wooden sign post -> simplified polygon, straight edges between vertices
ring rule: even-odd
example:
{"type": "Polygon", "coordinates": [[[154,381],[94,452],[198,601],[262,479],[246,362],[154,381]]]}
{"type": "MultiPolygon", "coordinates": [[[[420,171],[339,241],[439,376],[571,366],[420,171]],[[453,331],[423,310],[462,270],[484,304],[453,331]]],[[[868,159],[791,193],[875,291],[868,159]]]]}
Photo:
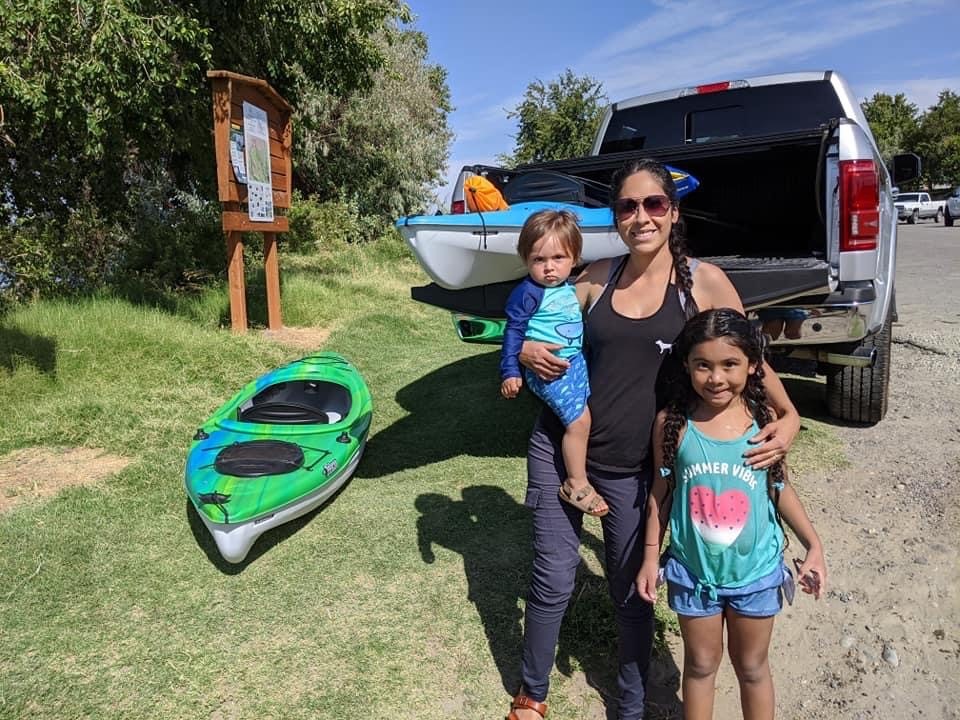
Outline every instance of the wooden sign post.
{"type": "Polygon", "coordinates": [[[288,218],[282,213],[289,209],[292,192],[292,136],[290,118],[292,108],[266,81],[222,70],[207,71],[213,87],[214,132],[219,199],[223,206],[222,225],[227,241],[229,287],[232,331],[239,333],[247,331],[242,232],[263,232],[264,258],[267,298],[268,329],[274,330],[282,328],[276,232],[288,232],[288,218]]]}

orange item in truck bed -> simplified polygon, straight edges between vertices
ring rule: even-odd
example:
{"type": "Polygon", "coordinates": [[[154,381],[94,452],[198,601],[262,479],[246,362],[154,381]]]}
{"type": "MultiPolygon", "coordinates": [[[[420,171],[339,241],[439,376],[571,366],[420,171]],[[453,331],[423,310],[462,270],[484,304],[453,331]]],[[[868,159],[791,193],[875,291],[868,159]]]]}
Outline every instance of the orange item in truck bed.
{"type": "Polygon", "coordinates": [[[492,182],[481,176],[475,175],[466,179],[464,183],[464,193],[467,206],[471,212],[479,212],[505,210],[510,208],[498,189],[492,182]]]}

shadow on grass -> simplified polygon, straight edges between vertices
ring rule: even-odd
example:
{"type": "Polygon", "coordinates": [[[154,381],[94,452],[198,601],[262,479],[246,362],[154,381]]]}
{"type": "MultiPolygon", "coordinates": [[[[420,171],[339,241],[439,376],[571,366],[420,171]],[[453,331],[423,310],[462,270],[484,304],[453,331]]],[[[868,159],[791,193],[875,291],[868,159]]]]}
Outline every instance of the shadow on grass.
{"type": "Polygon", "coordinates": [[[409,469],[420,467],[462,455],[477,457],[520,457],[525,455],[528,438],[539,406],[530,393],[524,392],[516,400],[505,400],[499,396],[499,351],[462,359],[428,373],[398,391],[395,399],[409,414],[376,433],[369,441],[357,473],[359,477],[374,478],[409,469]]]}
{"type": "Polygon", "coordinates": [[[48,337],[38,335],[28,334],[16,329],[0,327],[0,366],[12,372],[18,364],[25,361],[30,363],[42,373],[52,376],[56,374],[56,341],[48,337]]]}
{"type": "MultiPolygon", "coordinates": [[[[499,396],[496,380],[499,376],[499,350],[485,354],[470,356],[429,372],[398,391],[395,399],[409,414],[376,433],[369,441],[363,461],[356,472],[358,477],[375,478],[439,462],[462,455],[473,457],[523,457],[540,402],[524,391],[517,400],[504,400],[499,396]]],[[[856,427],[861,425],[830,417],[827,413],[824,384],[813,377],[788,376],[783,378],[786,389],[801,415],[833,426],[856,427]]]]}
{"type": "Polygon", "coordinates": [[[329,504],[335,501],[341,492],[350,484],[349,479],[331,496],[316,508],[303,515],[264,532],[254,543],[246,557],[239,563],[228,563],[220,553],[213,538],[190,499],[186,498],[185,511],[189,526],[197,544],[204,552],[211,563],[225,575],[239,575],[253,562],[270,550],[298,532],[303,527],[312,521],[315,516],[323,512],[329,504]]]}
{"type": "MultiPolygon", "coordinates": [[[[461,501],[434,492],[420,495],[414,504],[421,514],[417,522],[419,551],[425,563],[434,563],[434,546],[441,546],[462,555],[468,586],[468,597],[475,605],[484,628],[491,655],[500,674],[504,692],[512,697],[520,685],[520,666],[522,647],[522,614],[518,601],[526,595],[532,558],[532,535],[530,511],[499,487],[482,485],[463,488],[461,501]]],[[[558,643],[556,663],[560,672],[569,677],[579,668],[584,673],[587,683],[603,697],[609,718],[616,718],[617,641],[615,619],[605,580],[581,563],[577,575],[575,589],[562,626],[558,643]]],[[[667,682],[670,687],[650,688],[650,717],[666,719],[680,716],[676,697],[679,673],[669,653],[654,656],[650,674],[651,683],[667,682]]],[[[589,532],[583,532],[582,541],[587,550],[603,560],[602,542],[589,532]]],[[[658,623],[656,632],[662,643],[665,628],[658,623]]]]}

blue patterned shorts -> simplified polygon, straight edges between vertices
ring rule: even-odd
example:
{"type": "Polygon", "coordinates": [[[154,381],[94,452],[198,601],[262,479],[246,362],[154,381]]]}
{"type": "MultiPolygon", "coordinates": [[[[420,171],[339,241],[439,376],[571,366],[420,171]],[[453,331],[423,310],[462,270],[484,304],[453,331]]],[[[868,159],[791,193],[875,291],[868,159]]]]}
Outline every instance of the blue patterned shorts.
{"type": "Polygon", "coordinates": [[[524,368],[524,375],[528,388],[542,400],[543,400],[565,426],[569,425],[584,413],[590,393],[586,362],[581,352],[568,358],[570,366],[563,376],[551,381],[545,381],[528,369],[524,368]]]}

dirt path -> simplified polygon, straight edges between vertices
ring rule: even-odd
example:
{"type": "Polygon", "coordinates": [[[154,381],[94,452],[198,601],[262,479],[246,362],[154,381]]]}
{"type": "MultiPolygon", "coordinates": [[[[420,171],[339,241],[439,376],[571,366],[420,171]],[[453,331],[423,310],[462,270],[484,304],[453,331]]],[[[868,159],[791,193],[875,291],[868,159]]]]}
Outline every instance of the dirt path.
{"type": "MultiPolygon", "coordinates": [[[[899,322],[895,324],[890,406],[886,420],[871,428],[837,427],[852,467],[832,475],[803,475],[796,480],[829,555],[830,587],[825,603],[803,596],[777,620],[771,652],[778,698],[778,719],[960,719],[960,572],[958,568],[960,465],[960,230],[926,223],[913,227],[901,226],[897,279],[899,322]]],[[[721,669],[715,718],[741,718],[735,677],[727,660],[721,669]]],[[[682,666],[681,651],[675,650],[677,666],[682,666]]]]}

